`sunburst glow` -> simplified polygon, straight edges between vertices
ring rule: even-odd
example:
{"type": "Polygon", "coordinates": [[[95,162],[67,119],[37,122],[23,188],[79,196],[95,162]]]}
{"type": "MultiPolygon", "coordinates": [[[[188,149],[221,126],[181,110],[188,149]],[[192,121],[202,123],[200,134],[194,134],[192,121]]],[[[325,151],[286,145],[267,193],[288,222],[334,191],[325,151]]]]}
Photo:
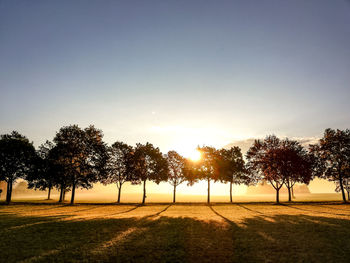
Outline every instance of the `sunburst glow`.
{"type": "Polygon", "coordinates": [[[189,158],[193,161],[199,161],[201,159],[201,155],[200,151],[196,150],[194,150],[194,151],[190,153],[189,158]]]}

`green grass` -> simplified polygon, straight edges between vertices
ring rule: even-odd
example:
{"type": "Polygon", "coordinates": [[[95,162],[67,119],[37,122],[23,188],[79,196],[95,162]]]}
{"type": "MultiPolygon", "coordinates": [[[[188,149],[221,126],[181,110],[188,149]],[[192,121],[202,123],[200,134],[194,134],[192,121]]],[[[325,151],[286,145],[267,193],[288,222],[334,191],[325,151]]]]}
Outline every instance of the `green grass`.
{"type": "Polygon", "coordinates": [[[16,203],[10,206],[0,205],[0,262],[350,262],[350,205],[331,202],[321,203],[296,203],[281,205],[265,203],[213,204],[209,206],[202,204],[152,204],[144,206],[133,204],[114,205],[110,204],[83,204],[71,206],[66,205],[30,203],[16,203]]]}

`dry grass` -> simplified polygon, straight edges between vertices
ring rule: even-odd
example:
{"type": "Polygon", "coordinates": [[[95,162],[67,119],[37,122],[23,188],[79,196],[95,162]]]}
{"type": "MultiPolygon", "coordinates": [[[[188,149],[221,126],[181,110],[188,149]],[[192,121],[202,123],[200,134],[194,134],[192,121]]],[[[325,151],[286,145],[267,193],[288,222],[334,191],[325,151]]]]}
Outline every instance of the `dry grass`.
{"type": "Polygon", "coordinates": [[[265,203],[213,204],[209,206],[202,204],[153,204],[142,206],[135,204],[114,205],[110,204],[82,204],[73,206],[52,204],[18,203],[8,206],[0,205],[0,262],[7,262],[144,262],[350,262],[350,206],[332,202],[322,203],[296,203],[280,205],[265,203]]]}

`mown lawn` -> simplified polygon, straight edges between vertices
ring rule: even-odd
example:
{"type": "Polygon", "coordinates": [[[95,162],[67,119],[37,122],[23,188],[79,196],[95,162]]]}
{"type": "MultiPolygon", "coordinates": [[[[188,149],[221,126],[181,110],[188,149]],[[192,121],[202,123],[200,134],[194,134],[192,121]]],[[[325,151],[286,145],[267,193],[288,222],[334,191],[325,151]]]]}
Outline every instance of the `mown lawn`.
{"type": "Polygon", "coordinates": [[[151,204],[143,206],[131,204],[116,205],[112,204],[85,204],[70,206],[69,205],[16,203],[10,206],[0,205],[0,262],[7,262],[212,262],[350,262],[350,205],[330,202],[326,203],[296,203],[281,205],[267,203],[213,204],[209,206],[202,204],[151,204]]]}

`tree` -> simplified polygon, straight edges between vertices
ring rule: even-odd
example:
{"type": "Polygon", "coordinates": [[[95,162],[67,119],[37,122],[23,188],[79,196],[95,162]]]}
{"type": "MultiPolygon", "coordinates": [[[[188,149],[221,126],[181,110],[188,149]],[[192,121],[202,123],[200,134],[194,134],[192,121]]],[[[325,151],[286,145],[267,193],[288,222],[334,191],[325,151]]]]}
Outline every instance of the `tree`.
{"type": "Polygon", "coordinates": [[[106,146],[102,139],[103,135],[102,131],[95,128],[94,126],[90,126],[84,129],[79,128],[76,124],[70,126],[62,127],[56,135],[54,141],[56,144],[58,153],[56,162],[59,166],[63,167],[64,171],[62,178],[68,178],[68,182],[64,182],[70,184],[64,186],[72,188],[71,203],[72,205],[74,203],[75,193],[75,189],[79,187],[88,189],[92,188],[93,184],[106,176],[107,172],[106,165],[108,158],[106,146]]]}
{"type": "Polygon", "coordinates": [[[35,161],[34,169],[27,175],[26,179],[28,182],[28,188],[33,189],[38,189],[42,191],[48,190],[48,200],[50,200],[51,191],[54,186],[55,174],[53,170],[54,166],[52,156],[52,149],[54,148],[54,144],[50,141],[46,141],[45,143],[40,146],[37,152],[37,157],[35,161]]]}
{"type": "Polygon", "coordinates": [[[285,182],[285,178],[281,170],[282,164],[281,166],[280,149],[281,140],[274,135],[270,135],[263,140],[256,140],[247,153],[246,157],[248,161],[247,164],[248,170],[253,177],[257,176],[261,180],[270,182],[270,183],[276,191],[276,202],[279,203],[279,191],[282,187],[285,182]]]}
{"type": "Polygon", "coordinates": [[[169,171],[168,177],[168,181],[173,187],[173,203],[175,203],[176,199],[176,187],[185,181],[186,179],[184,171],[185,167],[185,159],[179,154],[175,151],[169,151],[166,156],[167,161],[168,165],[168,173],[169,171]]]}
{"type": "Polygon", "coordinates": [[[17,179],[25,177],[27,173],[31,170],[36,153],[33,144],[24,136],[15,131],[10,134],[5,134],[0,136],[0,181],[5,180],[7,183],[7,190],[6,201],[8,205],[11,201],[12,193],[12,188],[17,179]]]}
{"type": "Polygon", "coordinates": [[[50,170],[50,173],[53,178],[54,184],[57,189],[59,189],[60,193],[59,200],[60,203],[65,201],[65,197],[66,193],[70,191],[71,186],[70,181],[69,167],[66,166],[66,161],[65,157],[66,151],[65,145],[62,144],[58,145],[56,144],[50,151],[50,158],[51,162],[50,163],[52,167],[50,170]]]}
{"type": "Polygon", "coordinates": [[[279,152],[278,157],[280,165],[281,173],[285,180],[285,184],[288,190],[288,201],[292,201],[292,192],[293,186],[297,183],[303,183],[308,184],[312,177],[312,158],[310,158],[310,155],[306,150],[299,142],[294,140],[289,140],[288,138],[280,141],[281,143],[279,152]]]}
{"type": "Polygon", "coordinates": [[[152,181],[158,184],[162,181],[167,181],[168,177],[168,167],[167,162],[160,151],[159,148],[155,148],[152,144],[147,142],[146,144],[142,144],[138,143],[132,155],[131,164],[129,168],[130,181],[134,184],[139,184],[143,183],[143,193],[142,204],[144,204],[146,199],[146,180],[152,181]]]}
{"type": "Polygon", "coordinates": [[[340,130],[326,129],[323,138],[320,139],[318,144],[310,145],[310,149],[314,156],[318,165],[315,169],[320,178],[324,178],[330,181],[338,182],[340,190],[342,194],[343,201],[346,202],[346,199],[344,185],[344,180],[350,178],[349,168],[350,166],[350,129],[340,130]]]}
{"type": "Polygon", "coordinates": [[[108,148],[109,160],[108,158],[107,168],[108,174],[106,178],[104,178],[101,182],[106,185],[107,184],[116,183],[118,190],[118,198],[117,203],[120,203],[122,185],[131,177],[127,174],[130,170],[129,167],[131,164],[131,154],[133,151],[132,147],[122,142],[115,142],[112,146],[108,148]]]}
{"type": "Polygon", "coordinates": [[[201,157],[199,161],[186,160],[186,177],[190,185],[191,185],[199,180],[206,180],[208,185],[207,192],[207,203],[210,203],[210,181],[212,180],[216,181],[219,180],[219,172],[218,168],[219,154],[218,150],[213,147],[203,146],[196,149],[201,153],[201,157]]]}
{"type": "Polygon", "coordinates": [[[250,178],[246,172],[245,165],[241,151],[239,147],[236,146],[229,149],[223,149],[219,150],[219,159],[218,164],[219,178],[221,182],[228,183],[230,184],[230,201],[232,204],[232,188],[233,184],[250,184],[250,178]]]}

